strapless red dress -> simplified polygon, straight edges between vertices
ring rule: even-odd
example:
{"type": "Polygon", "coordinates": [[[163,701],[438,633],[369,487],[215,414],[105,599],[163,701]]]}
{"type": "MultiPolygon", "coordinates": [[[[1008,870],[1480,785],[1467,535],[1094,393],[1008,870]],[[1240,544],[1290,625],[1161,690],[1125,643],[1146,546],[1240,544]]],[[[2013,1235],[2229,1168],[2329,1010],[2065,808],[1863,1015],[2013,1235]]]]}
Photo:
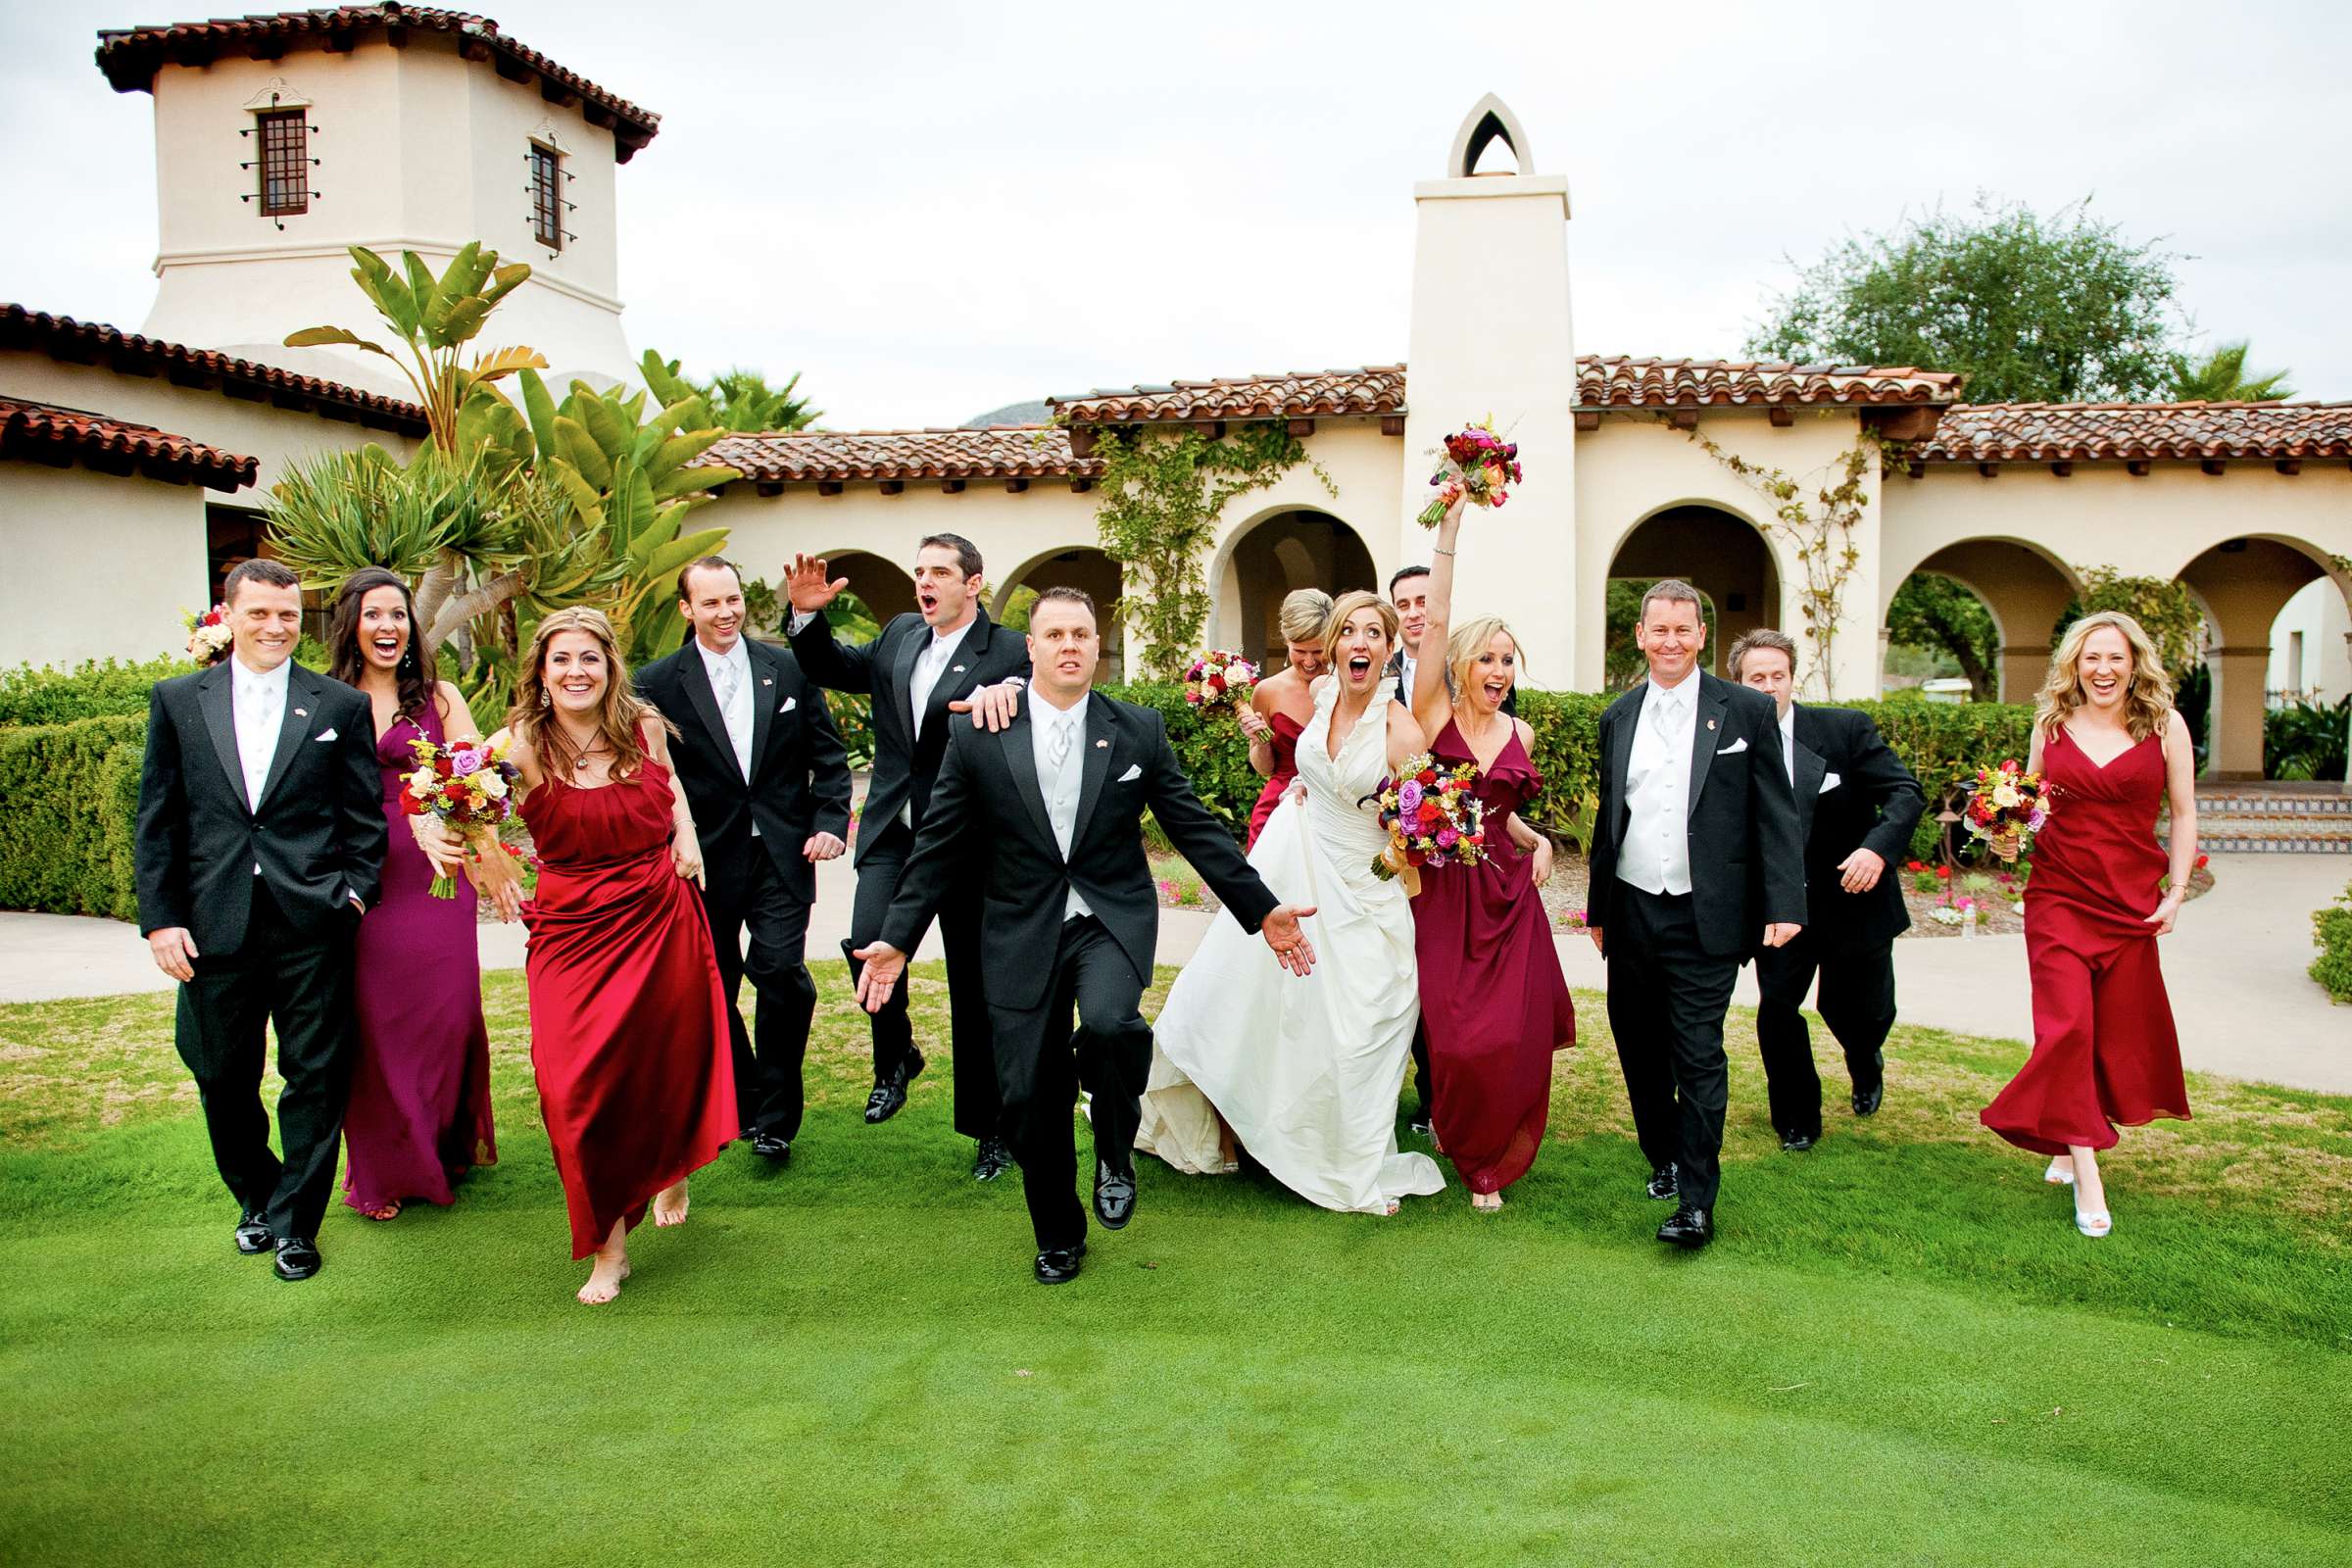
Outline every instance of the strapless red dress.
{"type": "Polygon", "coordinates": [[[1253,848],[1257,837],[1287,789],[1297,778],[1296,748],[1303,726],[1279,710],[1270,719],[1275,769],[1267,779],[1252,809],[1248,826],[1245,850],[1253,848]]]}

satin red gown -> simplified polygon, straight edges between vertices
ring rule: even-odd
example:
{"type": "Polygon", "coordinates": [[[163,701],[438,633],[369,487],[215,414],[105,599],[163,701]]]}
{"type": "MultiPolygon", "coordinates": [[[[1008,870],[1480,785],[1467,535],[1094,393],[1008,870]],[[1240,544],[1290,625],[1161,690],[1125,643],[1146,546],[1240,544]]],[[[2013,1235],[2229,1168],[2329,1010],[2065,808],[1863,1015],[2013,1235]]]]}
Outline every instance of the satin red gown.
{"type": "Polygon", "coordinates": [[[1252,849],[1265,823],[1279,804],[1284,792],[1297,778],[1296,748],[1303,727],[1286,713],[1278,711],[1270,719],[1275,766],[1251,811],[1246,838],[1246,849],[1252,849]]]}
{"type": "Polygon", "coordinates": [[[594,1253],[620,1218],[635,1228],[655,1194],[711,1161],[736,1134],[734,1083],[725,1004],[707,918],[694,886],[676,875],[671,862],[672,784],[668,771],[649,759],[635,776],[585,790],[551,777],[525,797],[521,808],[543,863],[536,898],[525,910],[532,1060],[544,1117],[566,1199],[575,1260],[594,1253]]]}
{"type": "Polygon", "coordinates": [[[2117,1126],[2189,1116],[2176,1028],[2158,958],[2158,938],[2144,919],[2160,903],[2169,859],[2153,831],[2166,784],[2161,736],[2152,735],[2099,768],[2061,727],[2045,745],[2044,771],[2056,806],[2034,845],[2025,917],[2035,1037],[2030,1057],[2014,1079],[1980,1115],[1984,1125],[2019,1147],[2049,1155],[2067,1154],[2070,1145],[2105,1150],[2118,1143],[2117,1126]]]}
{"type": "MultiPolygon", "coordinates": [[[[1510,842],[1503,820],[1541,793],[1542,779],[1515,731],[1478,785],[1492,858],[1476,865],[1422,870],[1420,894],[1412,900],[1420,996],[1436,1089],[1432,1117],[1437,1143],[1474,1193],[1495,1193],[1525,1175],[1540,1147],[1547,1117],[1554,1052],[1575,1043],[1574,1009],[1531,862],[1510,842]]],[[[1442,762],[1477,760],[1450,719],[1431,749],[1442,762]]]]}

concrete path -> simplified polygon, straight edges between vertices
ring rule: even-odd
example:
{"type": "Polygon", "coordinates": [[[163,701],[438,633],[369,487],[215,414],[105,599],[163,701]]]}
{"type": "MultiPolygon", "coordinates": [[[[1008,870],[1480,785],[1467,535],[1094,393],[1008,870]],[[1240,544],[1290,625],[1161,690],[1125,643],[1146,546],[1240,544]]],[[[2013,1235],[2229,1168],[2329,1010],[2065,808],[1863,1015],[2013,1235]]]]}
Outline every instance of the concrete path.
{"type": "MultiPolygon", "coordinates": [[[[2334,1007],[2305,972],[2312,957],[2310,914],[2342,892],[2352,864],[2334,856],[2242,854],[2213,856],[2216,888],[2189,906],[2174,935],[2164,940],[2163,957],[2186,1065],[2197,1070],[2352,1095],[2352,1007],[2334,1007]]],[[[2031,1040],[2032,1024],[2023,937],[1903,940],[1895,946],[1902,1021],[2003,1039],[2031,1040]]],[[[0,1003],[169,990],[134,930],[123,922],[0,911],[0,1003]]],[[[835,954],[846,931],[855,877],[846,858],[821,865],[808,950],[813,961],[835,954]]],[[[1164,910],[1157,953],[1161,962],[1181,964],[1191,956],[1211,919],[1199,911],[1164,910]]],[[[1565,934],[1556,941],[1571,985],[1598,990],[1605,985],[1605,969],[1587,937],[1565,934]]],[[[520,927],[483,926],[481,956],[485,968],[520,967],[523,946],[520,927]]],[[[1753,968],[1742,970],[1737,1001],[1754,1004],[1753,968]]],[[[936,930],[917,956],[940,956],[936,930]]]]}

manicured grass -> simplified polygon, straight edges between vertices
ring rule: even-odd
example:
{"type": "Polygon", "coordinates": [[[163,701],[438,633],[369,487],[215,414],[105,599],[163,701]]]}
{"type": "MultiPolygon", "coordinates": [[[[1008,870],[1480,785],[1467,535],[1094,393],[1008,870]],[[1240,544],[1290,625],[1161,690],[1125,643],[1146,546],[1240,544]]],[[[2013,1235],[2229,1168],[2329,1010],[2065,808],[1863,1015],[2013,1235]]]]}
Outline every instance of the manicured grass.
{"type": "MultiPolygon", "coordinates": [[[[2195,1080],[2196,1122],[2131,1133],[2109,1163],[2117,1234],[2085,1243],[2038,1170],[1973,1123],[2023,1049],[1915,1029],[1896,1038],[1886,1110],[1857,1124],[1833,1075],[1829,1139],[1805,1156],[1782,1155],[1766,1125],[1745,1019],[1735,1018],[1734,1120],[1718,1247],[1689,1257],[1656,1247],[1598,998],[1579,995],[1585,1048],[1559,1060],[1551,1143],[1499,1217],[1473,1216],[1458,1188],[1387,1221],[1314,1211],[1263,1180],[1183,1179],[1145,1159],[1136,1225],[1096,1242],[1079,1283],[1034,1288],[1018,1186],[970,1184],[967,1146],[948,1131],[945,1050],[894,1123],[863,1127],[864,1037],[834,966],[823,971],[810,1123],[781,1174],[733,1150],[700,1178],[685,1230],[638,1233],[636,1276],[612,1307],[576,1306],[560,1197],[531,1096],[518,982],[490,980],[503,1162],[468,1181],[456,1207],[370,1226],[338,1206],[322,1234],[326,1272],[298,1287],[238,1256],[159,997],[0,1007],[0,1349],[14,1441],[0,1498],[0,1562],[2334,1562],[2352,1558],[2352,1246],[2345,1240],[2352,1100],[2195,1080]]],[[[945,992],[934,967],[916,981],[924,1031],[938,1035],[945,992]]]]}

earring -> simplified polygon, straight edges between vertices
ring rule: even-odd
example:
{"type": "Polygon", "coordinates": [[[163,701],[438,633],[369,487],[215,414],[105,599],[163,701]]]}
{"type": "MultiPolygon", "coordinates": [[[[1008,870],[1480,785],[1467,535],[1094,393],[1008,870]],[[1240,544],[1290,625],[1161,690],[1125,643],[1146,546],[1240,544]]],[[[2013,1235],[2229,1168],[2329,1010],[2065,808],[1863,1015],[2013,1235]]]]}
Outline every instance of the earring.
{"type": "Polygon", "coordinates": [[[540,699],[540,706],[544,708],[552,705],[552,697],[547,689],[542,688],[540,699]]]}

